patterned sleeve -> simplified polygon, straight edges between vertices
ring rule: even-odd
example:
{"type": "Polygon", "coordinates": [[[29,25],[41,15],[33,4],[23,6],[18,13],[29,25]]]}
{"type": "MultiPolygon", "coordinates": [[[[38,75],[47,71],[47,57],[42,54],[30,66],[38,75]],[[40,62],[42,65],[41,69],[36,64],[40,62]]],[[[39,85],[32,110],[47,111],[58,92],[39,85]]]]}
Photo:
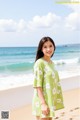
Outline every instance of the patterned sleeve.
{"type": "Polygon", "coordinates": [[[41,62],[39,61],[35,63],[34,68],[34,78],[33,87],[42,87],[43,81],[43,67],[41,62]]]}

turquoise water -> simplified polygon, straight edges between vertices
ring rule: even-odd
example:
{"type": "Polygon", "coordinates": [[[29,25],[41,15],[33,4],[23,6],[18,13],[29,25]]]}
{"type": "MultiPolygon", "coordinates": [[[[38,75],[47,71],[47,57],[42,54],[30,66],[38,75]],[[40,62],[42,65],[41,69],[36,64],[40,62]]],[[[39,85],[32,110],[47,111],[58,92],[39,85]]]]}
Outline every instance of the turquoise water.
{"type": "MultiPolygon", "coordinates": [[[[8,89],[11,88],[15,87],[28,85],[33,83],[33,77],[34,79],[33,71],[33,67],[35,59],[37,47],[1,47],[0,50],[0,90],[8,89]]],[[[64,84],[62,85],[65,90],[66,87],[65,87],[67,80],[66,82],[64,78],[66,78],[76,76],[80,76],[80,44],[78,45],[73,45],[57,46],[56,49],[54,56],[53,55],[52,59],[55,64],[55,66],[59,73],[60,78],[64,84]]],[[[72,88],[72,86],[76,87],[80,87],[80,81],[79,79],[72,82],[70,88],[72,88]]],[[[68,84],[67,86],[68,89],[68,84]]]]}
{"type": "MultiPolygon", "coordinates": [[[[37,47],[1,47],[0,50],[0,74],[7,74],[11,73],[9,74],[22,73],[27,73],[33,69],[33,67],[35,59],[37,47]]],[[[53,55],[52,59],[55,63],[58,70],[59,68],[59,70],[64,68],[73,63],[73,64],[76,63],[76,65],[80,65],[80,44],[76,45],[71,45],[57,46],[56,49],[54,56],[53,55]]]]}

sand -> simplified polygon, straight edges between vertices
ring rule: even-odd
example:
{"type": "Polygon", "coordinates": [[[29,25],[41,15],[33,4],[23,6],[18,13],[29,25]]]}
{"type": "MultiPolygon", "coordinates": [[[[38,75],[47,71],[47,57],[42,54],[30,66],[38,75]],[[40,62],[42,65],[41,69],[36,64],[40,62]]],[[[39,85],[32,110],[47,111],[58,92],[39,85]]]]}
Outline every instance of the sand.
{"type": "MultiPolygon", "coordinates": [[[[65,108],[61,110],[55,111],[55,116],[53,120],[80,120],[80,89],[71,89],[73,90],[69,90],[64,92],[63,91],[64,101],[65,108]]],[[[29,104],[24,106],[23,106],[16,109],[11,110],[10,115],[10,120],[35,120],[34,117],[33,115],[32,117],[32,110],[31,112],[32,108],[31,110],[31,104],[29,104]]]]}
{"type": "MultiPolygon", "coordinates": [[[[32,107],[31,103],[32,101],[33,89],[32,85],[27,85],[29,86],[23,86],[10,89],[4,90],[0,90],[0,113],[3,111],[8,111],[9,113],[9,119],[6,120],[35,120],[34,116],[32,114],[32,107]]],[[[63,95],[65,108],[61,110],[55,111],[55,118],[54,116],[53,120],[80,120],[80,86],[79,88],[80,84],[80,76],[76,76],[78,77],[74,77],[68,78],[64,80],[63,79],[64,83],[64,84],[62,82],[63,87],[64,89],[64,85],[65,84],[68,86],[71,82],[73,79],[73,82],[69,88],[68,91],[66,88],[63,92],[63,95]],[[75,88],[73,83],[75,83],[76,83],[77,86],[75,88]],[[77,83],[75,81],[78,80],[77,83]],[[66,83],[65,82],[66,80],[66,83]]],[[[4,120],[2,119],[1,118],[1,114],[0,115],[0,120],[4,120]]]]}

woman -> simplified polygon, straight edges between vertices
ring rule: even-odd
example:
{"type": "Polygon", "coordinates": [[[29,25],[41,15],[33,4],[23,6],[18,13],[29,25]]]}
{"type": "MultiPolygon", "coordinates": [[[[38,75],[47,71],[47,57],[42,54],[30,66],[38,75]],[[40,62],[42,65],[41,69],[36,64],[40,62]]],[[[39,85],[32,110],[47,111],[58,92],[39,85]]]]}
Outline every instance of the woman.
{"type": "Polygon", "coordinates": [[[64,107],[63,103],[63,99],[61,87],[59,82],[59,78],[58,73],[55,69],[53,61],[52,62],[51,58],[53,55],[55,51],[55,44],[53,40],[49,37],[43,37],[40,41],[38,46],[37,55],[36,53],[36,58],[34,66],[34,80],[33,84],[34,90],[34,95],[33,99],[32,108],[33,115],[37,116],[36,117],[36,120],[52,120],[52,118],[53,118],[55,114],[54,113],[55,110],[60,109],[64,107]]]}

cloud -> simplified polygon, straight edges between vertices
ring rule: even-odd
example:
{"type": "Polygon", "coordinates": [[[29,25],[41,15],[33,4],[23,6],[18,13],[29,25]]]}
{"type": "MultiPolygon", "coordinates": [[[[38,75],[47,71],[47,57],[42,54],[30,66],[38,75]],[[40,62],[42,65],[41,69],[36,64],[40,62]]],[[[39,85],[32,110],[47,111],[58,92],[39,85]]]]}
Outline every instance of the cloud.
{"type": "Polygon", "coordinates": [[[80,30],[80,4],[77,4],[80,3],[80,0],[71,0],[69,1],[75,3],[73,4],[65,4],[65,6],[66,6],[73,11],[67,15],[69,16],[65,16],[64,21],[64,27],[68,29],[68,30],[75,31],[73,30],[78,31],[80,30]],[[78,3],[76,3],[76,2],[77,2],[78,3]]]}
{"type": "Polygon", "coordinates": [[[11,19],[0,19],[0,31],[3,32],[24,32],[27,28],[27,23],[22,19],[18,21],[20,22],[17,22],[11,19]]]}
{"type": "Polygon", "coordinates": [[[27,22],[23,20],[25,19],[21,19],[17,25],[17,31],[20,32],[25,32],[27,28],[27,22]]]}
{"type": "MultiPolygon", "coordinates": [[[[77,13],[77,9],[78,8],[74,9],[73,10],[73,12],[68,15],[69,16],[63,17],[59,16],[53,13],[51,13],[51,12],[44,16],[35,16],[31,19],[33,20],[28,22],[23,19],[21,19],[17,22],[12,19],[0,19],[0,31],[5,32],[26,32],[30,30],[30,31],[32,30],[43,29],[43,30],[47,28],[59,30],[57,29],[65,27],[64,28],[64,29],[66,28],[72,30],[80,30],[80,15],[78,11],[77,13]]],[[[72,7],[71,5],[71,10],[72,8],[72,7]]],[[[73,7],[74,8],[76,6],[73,7]]]]}
{"type": "Polygon", "coordinates": [[[80,30],[80,14],[76,13],[73,13],[69,14],[65,19],[65,23],[66,21],[65,27],[66,27],[72,30],[80,30]]]}
{"type": "Polygon", "coordinates": [[[31,20],[33,21],[29,21],[28,26],[28,28],[32,29],[45,28],[50,28],[57,25],[57,22],[61,21],[60,20],[60,16],[56,16],[58,15],[51,13],[46,14],[48,15],[42,16],[36,16],[31,20]]]}
{"type": "Polygon", "coordinates": [[[55,27],[59,24],[58,23],[60,20],[61,19],[60,16],[56,16],[58,15],[51,13],[46,14],[48,15],[42,16],[34,16],[32,20],[33,21],[30,21],[28,22],[23,19],[19,20],[19,22],[17,22],[11,19],[0,19],[0,31],[7,32],[26,32],[28,28],[29,29],[34,29],[43,28],[41,29],[46,28],[50,28],[55,27]]]}
{"type": "Polygon", "coordinates": [[[5,32],[12,32],[16,30],[16,24],[17,26],[16,22],[11,19],[0,19],[0,31],[5,32]]]}

